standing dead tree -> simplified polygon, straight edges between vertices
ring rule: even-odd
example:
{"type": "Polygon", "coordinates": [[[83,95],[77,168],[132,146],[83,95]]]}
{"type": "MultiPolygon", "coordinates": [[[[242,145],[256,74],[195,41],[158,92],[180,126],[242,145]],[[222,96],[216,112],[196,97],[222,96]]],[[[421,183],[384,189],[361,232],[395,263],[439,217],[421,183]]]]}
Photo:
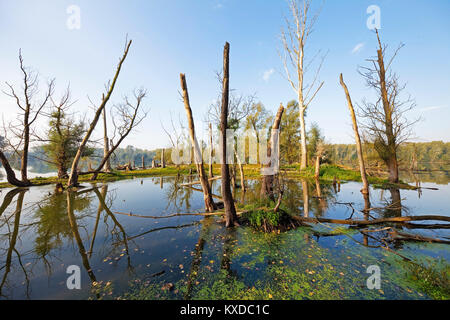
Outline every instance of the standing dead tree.
{"type": "Polygon", "coordinates": [[[6,142],[12,150],[14,154],[20,156],[21,162],[20,168],[21,180],[16,179],[14,171],[8,169],[7,174],[8,181],[13,185],[21,187],[31,185],[27,173],[29,148],[33,125],[52,96],[54,89],[54,81],[53,79],[48,82],[46,91],[42,99],[38,101],[36,97],[39,93],[39,83],[38,74],[24,65],[21,49],[19,52],[19,63],[23,78],[22,94],[20,95],[10,83],[5,82],[9,89],[8,92],[3,91],[5,94],[13,99],[20,110],[18,116],[18,123],[9,123],[8,127],[4,126],[4,142],[0,151],[2,154],[0,159],[5,168],[12,168],[3,152],[6,142]]]}
{"type": "MultiPolygon", "coordinates": [[[[107,129],[106,110],[106,108],[104,108],[102,114],[103,118],[104,138],[104,158],[107,157],[107,156],[109,152],[109,141],[107,129]]],[[[103,170],[106,172],[111,172],[112,170],[109,157],[105,164],[103,170]]]]}
{"type": "Polygon", "coordinates": [[[349,110],[351,115],[353,128],[354,132],[356,146],[358,159],[359,163],[361,178],[363,183],[363,187],[361,191],[364,195],[369,193],[369,185],[368,183],[362,147],[358,127],[357,121],[354,109],[350,95],[347,87],[343,79],[343,76],[341,72],[340,77],[340,83],[343,88],[345,92],[349,110]]]}
{"type": "Polygon", "coordinates": [[[368,59],[370,66],[366,67],[360,67],[359,72],[365,80],[368,87],[376,90],[378,97],[375,103],[364,101],[359,108],[359,114],[365,121],[362,126],[365,131],[365,138],[374,144],[374,148],[387,167],[389,172],[389,182],[394,183],[399,182],[397,151],[400,144],[408,140],[412,135],[411,127],[419,120],[409,121],[404,115],[416,105],[410,98],[402,99],[401,94],[406,85],[400,85],[398,76],[391,71],[391,65],[398,52],[404,45],[400,45],[390,60],[385,65],[386,49],[388,47],[382,44],[377,30],[376,33],[378,41],[377,57],[372,59],[368,59]]]}
{"type": "Polygon", "coordinates": [[[209,157],[208,161],[209,161],[208,165],[209,171],[209,178],[213,178],[214,177],[213,170],[213,138],[212,125],[210,121],[209,126],[209,157]]]}
{"type": "Polygon", "coordinates": [[[201,152],[199,144],[196,137],[195,130],[194,122],[190,105],[187,85],[186,78],[184,74],[180,74],[180,79],[185,110],[186,111],[189,129],[191,141],[194,151],[194,159],[202,188],[204,196],[205,208],[206,212],[212,212],[217,209],[212,197],[211,189],[206,175],[203,166],[203,161],[201,152]]]}
{"type": "Polygon", "coordinates": [[[307,148],[305,118],[305,112],[323,85],[323,82],[317,84],[318,75],[324,60],[323,56],[310,83],[305,83],[305,77],[309,68],[316,58],[318,54],[314,55],[309,61],[305,61],[305,46],[312,32],[319,15],[320,11],[311,16],[310,9],[312,0],[304,0],[299,4],[297,0],[290,0],[289,5],[291,15],[291,19],[286,18],[286,29],[282,31],[281,37],[283,53],[279,53],[284,66],[287,80],[297,95],[300,114],[301,148],[301,158],[300,169],[305,169],[307,166],[307,148]],[[293,75],[296,76],[295,80],[293,75]]]}
{"type": "Polygon", "coordinates": [[[78,166],[80,159],[87,144],[92,134],[103,111],[113,92],[119,75],[123,64],[128,54],[132,41],[133,40],[129,40],[125,46],[123,55],[119,61],[114,77],[107,87],[106,96],[104,93],[102,96],[102,101],[96,112],[87,132],[80,145],[74,159],[72,164],[70,176],[68,182],[68,187],[76,187],[78,184],[78,166]]]}
{"type": "Polygon", "coordinates": [[[315,178],[316,182],[318,181],[320,174],[320,167],[321,161],[325,153],[325,144],[324,142],[320,140],[317,144],[316,148],[315,157],[315,178]]]}
{"type": "Polygon", "coordinates": [[[147,93],[143,88],[135,91],[134,94],[135,101],[133,105],[126,96],[123,103],[115,105],[113,109],[115,115],[119,118],[118,122],[113,115],[112,118],[115,130],[119,136],[118,140],[114,143],[114,136],[111,140],[111,146],[94,172],[90,180],[95,180],[98,175],[108,162],[111,156],[133,129],[139,125],[147,115],[147,112],[141,112],[143,99],[145,98],[147,93]]]}
{"type": "Polygon", "coordinates": [[[223,60],[223,79],[222,100],[222,104],[220,122],[221,138],[220,136],[221,166],[221,174],[222,178],[221,182],[222,186],[222,195],[224,204],[226,227],[231,227],[237,225],[239,225],[237,220],[236,209],[234,203],[233,197],[231,192],[229,168],[227,162],[227,142],[226,131],[228,127],[228,118],[229,96],[229,56],[230,46],[228,42],[226,42],[224,47],[223,60]]]}
{"type": "MultiPolygon", "coordinates": [[[[274,171],[275,166],[278,170],[278,163],[279,159],[273,159],[273,153],[272,151],[276,149],[279,150],[279,138],[278,131],[280,127],[281,120],[284,110],[283,104],[281,104],[275,117],[269,142],[267,148],[267,157],[269,158],[269,162],[263,166],[262,170],[263,176],[262,184],[261,189],[261,197],[267,197],[274,202],[273,183],[274,177],[275,175],[274,171]],[[271,172],[266,172],[268,170],[271,172]]],[[[275,153],[279,155],[279,152],[275,153]]]]}

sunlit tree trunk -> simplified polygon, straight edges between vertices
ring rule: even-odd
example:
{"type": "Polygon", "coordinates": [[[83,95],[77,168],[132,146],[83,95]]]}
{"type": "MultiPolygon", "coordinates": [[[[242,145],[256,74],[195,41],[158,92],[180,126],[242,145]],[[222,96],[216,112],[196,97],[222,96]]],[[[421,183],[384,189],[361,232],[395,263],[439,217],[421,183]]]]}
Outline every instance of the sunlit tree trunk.
{"type": "Polygon", "coordinates": [[[228,125],[229,91],[229,56],[230,46],[228,42],[226,42],[224,47],[223,58],[223,85],[222,92],[221,115],[220,119],[221,141],[220,147],[221,149],[221,169],[222,195],[224,204],[226,225],[227,227],[231,227],[234,225],[238,225],[236,211],[230,185],[230,180],[229,167],[227,163],[227,141],[226,132],[228,125]]]}
{"type": "Polygon", "coordinates": [[[182,90],[185,109],[187,116],[191,141],[194,148],[194,158],[199,176],[200,182],[203,190],[205,206],[205,210],[209,212],[216,210],[216,206],[212,198],[212,195],[209,183],[204,171],[203,165],[203,161],[200,149],[198,142],[196,138],[194,122],[190,105],[189,98],[188,90],[186,82],[185,74],[180,74],[181,86],[182,90]]]}
{"type": "Polygon", "coordinates": [[[356,116],[348,89],[343,79],[343,76],[341,72],[340,77],[340,83],[344,90],[346,95],[348,106],[352,120],[353,127],[358,158],[361,177],[363,183],[363,187],[361,191],[364,195],[369,193],[369,185],[368,183],[362,147],[358,127],[356,116]]]}

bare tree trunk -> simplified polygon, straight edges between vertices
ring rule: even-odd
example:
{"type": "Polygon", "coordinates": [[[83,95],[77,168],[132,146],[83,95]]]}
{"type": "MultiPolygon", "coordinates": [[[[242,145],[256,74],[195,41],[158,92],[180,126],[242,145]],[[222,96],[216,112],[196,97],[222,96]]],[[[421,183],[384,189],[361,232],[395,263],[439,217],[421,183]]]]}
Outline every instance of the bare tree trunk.
{"type": "Polygon", "coordinates": [[[156,167],[154,158],[152,161],[152,168],[155,168],[156,167]]]}
{"type": "Polygon", "coordinates": [[[312,0],[305,0],[301,1],[293,0],[289,0],[289,7],[292,19],[286,19],[286,29],[282,31],[281,38],[283,46],[284,55],[282,58],[287,78],[291,86],[297,95],[299,107],[299,113],[301,140],[300,170],[305,170],[308,164],[305,119],[305,112],[309,105],[323,85],[323,82],[317,85],[317,77],[323,63],[319,65],[311,83],[306,84],[304,77],[307,71],[309,63],[310,65],[315,58],[311,59],[306,67],[304,66],[305,58],[305,48],[311,33],[317,20],[319,13],[311,14],[310,9],[312,0]]]}
{"type": "Polygon", "coordinates": [[[348,89],[343,79],[343,76],[341,72],[340,77],[340,83],[344,90],[346,95],[349,110],[351,115],[354,133],[357,152],[359,163],[361,177],[363,184],[363,189],[360,191],[364,194],[369,194],[369,186],[367,178],[365,164],[364,160],[362,147],[358,127],[356,116],[348,89]]]}
{"type": "MultiPolygon", "coordinates": [[[[104,157],[108,157],[107,156],[109,152],[109,141],[107,131],[106,111],[106,108],[104,108],[102,114],[103,112],[103,116],[104,136],[104,157]]],[[[112,171],[109,156],[103,168],[104,171],[106,172],[110,172],[112,171]]]]}
{"type": "Polygon", "coordinates": [[[241,185],[242,193],[245,193],[246,191],[246,185],[245,181],[244,170],[243,165],[238,154],[236,152],[236,158],[238,163],[240,174],[241,185]]]}
{"type": "Polygon", "coordinates": [[[231,227],[235,225],[238,225],[236,211],[230,185],[230,179],[229,168],[227,162],[227,143],[226,132],[228,125],[227,121],[228,119],[229,97],[229,54],[230,46],[228,42],[226,42],[224,47],[223,58],[223,87],[222,94],[221,115],[220,119],[221,141],[221,174],[222,178],[221,182],[222,188],[222,194],[224,205],[225,213],[226,227],[231,227]]]}
{"type": "Polygon", "coordinates": [[[78,165],[84,150],[89,139],[96,126],[102,111],[105,107],[110,98],[113,91],[121,69],[122,65],[126,58],[132,42],[130,39],[125,49],[124,53],[118,65],[115,75],[106,95],[107,96],[103,95],[101,104],[97,110],[88,130],[80,145],[72,163],[71,172],[68,182],[68,187],[76,187],[78,184],[78,165]]]}
{"type": "Polygon", "coordinates": [[[303,213],[304,217],[309,217],[309,194],[308,183],[306,180],[302,180],[303,199],[303,205],[304,211],[303,213]]]}
{"type": "MultiPolygon", "coordinates": [[[[104,156],[102,160],[97,168],[93,174],[91,178],[92,181],[96,179],[98,174],[101,170],[106,164],[109,160],[112,155],[115,151],[129,134],[135,126],[136,124],[140,123],[143,118],[137,120],[137,115],[143,98],[145,98],[146,94],[145,90],[141,90],[137,92],[139,93],[135,93],[136,101],[136,106],[131,113],[127,113],[126,115],[122,115],[122,117],[125,117],[127,124],[119,128],[120,136],[119,140],[114,144],[111,139],[111,148],[104,156]]],[[[125,97],[126,104],[131,107],[131,105],[125,97]]],[[[133,160],[134,167],[136,167],[134,158],[133,160]]],[[[122,109],[121,112],[127,112],[122,109]]]]}
{"type": "Polygon", "coordinates": [[[30,128],[29,125],[29,120],[30,106],[27,102],[27,105],[24,114],[24,141],[22,154],[21,159],[21,178],[24,183],[29,183],[27,176],[28,156],[30,128]]]}
{"type": "Polygon", "coordinates": [[[306,128],[304,116],[304,111],[306,111],[302,108],[300,108],[300,123],[301,143],[301,152],[300,165],[300,169],[302,170],[307,168],[307,158],[308,160],[307,151],[306,132],[306,128]]]}
{"type": "Polygon", "coordinates": [[[199,177],[204,195],[205,209],[208,212],[212,212],[216,210],[216,206],[212,198],[212,195],[209,183],[204,171],[203,164],[203,160],[195,133],[195,127],[189,100],[188,87],[187,89],[186,79],[184,74],[180,74],[181,86],[183,94],[184,104],[189,126],[190,135],[192,144],[194,148],[194,158],[199,176],[199,177]]]}
{"type": "Polygon", "coordinates": [[[209,150],[209,178],[213,178],[214,177],[213,170],[213,138],[212,129],[212,125],[213,124],[209,123],[209,150]]]}
{"type": "Polygon", "coordinates": [[[146,169],[145,164],[145,157],[146,156],[142,155],[142,169],[145,170],[146,169]]]}
{"type": "Polygon", "coordinates": [[[165,162],[165,149],[163,148],[161,152],[161,167],[164,168],[166,167],[165,162]]]}
{"type": "Polygon", "coordinates": [[[316,155],[315,160],[315,179],[318,180],[320,175],[320,163],[321,157],[320,155],[316,155]]]}
{"type": "Polygon", "coordinates": [[[6,172],[7,177],[7,181],[11,184],[18,187],[26,187],[31,185],[30,181],[24,182],[17,179],[15,173],[11,167],[8,160],[7,159],[3,152],[0,149],[0,161],[2,165],[6,172]]]}
{"type": "MultiPolygon", "coordinates": [[[[271,136],[267,148],[267,155],[270,159],[272,156],[272,148],[279,148],[279,139],[276,139],[276,130],[279,130],[280,125],[282,117],[284,110],[282,103],[279,108],[273,124],[272,129],[271,136]]],[[[274,202],[273,184],[274,176],[273,174],[264,174],[263,177],[261,191],[261,197],[267,197],[274,202]]],[[[272,166],[274,166],[271,159],[269,163],[263,166],[263,170],[272,166]]]]}
{"type": "Polygon", "coordinates": [[[386,129],[385,133],[387,138],[387,151],[385,161],[389,171],[389,181],[392,183],[398,183],[399,179],[398,170],[398,165],[396,149],[397,145],[396,140],[396,136],[393,130],[393,111],[394,107],[389,102],[387,86],[386,81],[386,72],[384,64],[383,50],[379,36],[377,31],[377,36],[379,44],[379,48],[377,51],[379,71],[381,98],[383,105],[385,118],[384,120],[386,129]]]}

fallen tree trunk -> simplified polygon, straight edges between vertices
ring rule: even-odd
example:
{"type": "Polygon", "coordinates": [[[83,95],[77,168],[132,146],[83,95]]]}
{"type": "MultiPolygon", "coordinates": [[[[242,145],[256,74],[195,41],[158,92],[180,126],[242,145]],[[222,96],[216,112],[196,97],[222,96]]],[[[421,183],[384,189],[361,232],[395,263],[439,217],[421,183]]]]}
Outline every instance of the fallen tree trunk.
{"type": "MultiPolygon", "coordinates": [[[[182,184],[179,185],[183,187],[187,186],[190,186],[198,184],[201,184],[201,181],[195,181],[193,182],[182,184]]],[[[221,176],[219,176],[217,177],[209,178],[208,181],[212,181],[217,180],[221,178],[221,176]]]]}
{"type": "Polygon", "coordinates": [[[29,181],[24,181],[26,182],[17,179],[15,173],[11,167],[8,160],[7,159],[3,152],[0,149],[0,161],[2,164],[4,169],[5,169],[7,177],[7,181],[12,185],[13,185],[17,187],[27,187],[32,185],[29,181]]]}
{"type": "Polygon", "coordinates": [[[425,237],[420,235],[415,235],[406,233],[393,229],[390,233],[393,237],[394,240],[401,241],[413,241],[428,242],[437,243],[450,244],[450,241],[436,238],[425,237]]]}
{"type": "Polygon", "coordinates": [[[352,220],[350,219],[346,220],[340,219],[318,218],[305,217],[293,216],[292,218],[298,221],[316,223],[320,222],[325,223],[330,223],[352,225],[372,225],[390,222],[395,223],[401,223],[409,221],[423,221],[427,220],[444,221],[450,222],[450,217],[445,216],[433,215],[424,215],[422,216],[395,217],[391,218],[383,218],[371,220],[352,220]]]}

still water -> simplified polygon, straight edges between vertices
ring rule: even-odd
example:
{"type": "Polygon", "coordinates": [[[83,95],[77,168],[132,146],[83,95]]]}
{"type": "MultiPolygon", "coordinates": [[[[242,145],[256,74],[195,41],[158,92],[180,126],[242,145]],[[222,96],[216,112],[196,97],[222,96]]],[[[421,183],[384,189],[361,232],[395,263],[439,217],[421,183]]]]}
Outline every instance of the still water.
{"type": "MultiPolygon", "coordinates": [[[[312,228],[303,227],[281,233],[264,234],[245,226],[226,230],[217,217],[187,216],[164,217],[176,213],[203,212],[203,197],[201,192],[180,186],[196,177],[160,177],[128,180],[96,185],[87,184],[76,194],[55,194],[52,186],[33,187],[28,190],[4,189],[0,191],[0,299],[247,299],[427,299],[432,297],[414,282],[408,272],[408,264],[398,255],[381,248],[378,242],[350,229],[326,224],[319,224],[312,228]],[[66,268],[72,264],[81,268],[81,290],[68,290],[66,268]],[[381,289],[367,289],[367,267],[376,264],[381,270],[381,289]]],[[[344,183],[339,186],[296,180],[287,182],[284,206],[300,216],[363,219],[364,200],[359,191],[362,185],[354,182],[344,183]]],[[[423,189],[419,192],[406,190],[371,190],[371,205],[381,209],[370,212],[374,218],[410,215],[450,215],[450,188],[448,176],[423,175],[403,176],[405,180],[438,190],[423,189]]],[[[448,244],[406,242],[396,244],[391,248],[397,253],[419,262],[449,265],[450,249],[448,244]]],[[[248,180],[249,191],[243,196],[237,188],[235,196],[236,200],[248,203],[259,196],[260,181],[248,180]]],[[[448,229],[421,229],[416,227],[405,231],[447,240],[450,235],[448,229]]],[[[220,181],[214,181],[213,189],[215,194],[220,194],[220,181]]]]}

